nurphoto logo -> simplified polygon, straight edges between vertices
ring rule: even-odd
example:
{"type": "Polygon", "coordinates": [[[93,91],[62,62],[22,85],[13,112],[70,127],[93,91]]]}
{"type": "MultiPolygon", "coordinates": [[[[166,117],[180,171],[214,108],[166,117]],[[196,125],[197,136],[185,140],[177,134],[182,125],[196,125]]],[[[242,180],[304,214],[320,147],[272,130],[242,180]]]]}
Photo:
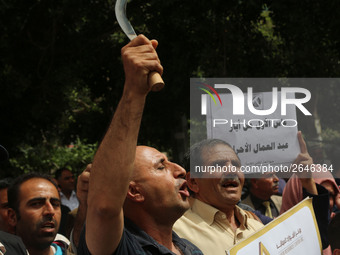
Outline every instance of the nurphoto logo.
{"type": "MultiPolygon", "coordinates": [[[[311,98],[311,94],[309,90],[304,88],[294,87],[281,87],[280,100],[281,115],[285,116],[287,112],[287,105],[295,105],[304,115],[309,116],[313,115],[302,105],[308,102],[311,98]],[[288,98],[287,94],[298,93],[305,95],[303,98],[288,98]]],[[[272,91],[272,106],[268,109],[258,109],[261,103],[261,99],[253,94],[253,88],[248,86],[247,91],[247,106],[250,112],[256,115],[263,116],[269,115],[273,113],[277,110],[278,104],[278,88],[273,86],[272,91]]],[[[241,89],[234,85],[228,84],[215,84],[213,89],[210,85],[204,84],[204,85],[209,87],[216,95],[220,101],[222,107],[222,102],[220,97],[214,88],[219,89],[226,89],[230,91],[232,95],[233,101],[233,115],[245,115],[245,96],[241,89]]],[[[201,114],[206,116],[207,110],[207,94],[201,94],[201,114]]],[[[216,106],[216,101],[211,93],[207,89],[199,88],[208,93],[215,103],[216,106]]]]}

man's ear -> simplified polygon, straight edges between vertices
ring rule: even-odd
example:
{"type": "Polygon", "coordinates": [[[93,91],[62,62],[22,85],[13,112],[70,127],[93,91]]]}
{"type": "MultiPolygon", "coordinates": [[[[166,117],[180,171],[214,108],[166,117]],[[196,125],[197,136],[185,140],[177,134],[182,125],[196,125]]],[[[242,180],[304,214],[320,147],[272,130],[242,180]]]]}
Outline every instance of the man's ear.
{"type": "Polygon", "coordinates": [[[187,184],[190,190],[194,192],[194,193],[198,193],[199,191],[199,187],[195,178],[191,178],[190,172],[189,171],[186,175],[187,184]]]}
{"type": "Polygon", "coordinates": [[[333,255],[340,255],[340,249],[336,249],[333,251],[333,255]]]}
{"type": "Polygon", "coordinates": [[[142,193],[141,194],[141,189],[136,182],[132,181],[129,184],[127,195],[127,198],[133,201],[138,202],[142,202],[144,201],[144,197],[142,193]]]}
{"type": "Polygon", "coordinates": [[[11,226],[15,228],[17,224],[17,219],[18,221],[16,213],[12,208],[8,208],[8,221],[11,226]]]}

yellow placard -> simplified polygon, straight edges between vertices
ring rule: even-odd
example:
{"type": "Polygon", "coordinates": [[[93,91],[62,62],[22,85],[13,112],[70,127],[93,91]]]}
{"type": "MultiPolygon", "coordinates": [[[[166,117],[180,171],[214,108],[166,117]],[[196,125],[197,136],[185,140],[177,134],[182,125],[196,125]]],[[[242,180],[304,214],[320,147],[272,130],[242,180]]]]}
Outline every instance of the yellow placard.
{"type": "Polygon", "coordinates": [[[307,198],[268,224],[248,238],[238,243],[229,250],[228,254],[233,255],[242,255],[257,254],[253,252],[258,250],[259,255],[287,255],[300,254],[318,255],[322,253],[322,247],[320,235],[312,204],[312,198],[307,198]]]}

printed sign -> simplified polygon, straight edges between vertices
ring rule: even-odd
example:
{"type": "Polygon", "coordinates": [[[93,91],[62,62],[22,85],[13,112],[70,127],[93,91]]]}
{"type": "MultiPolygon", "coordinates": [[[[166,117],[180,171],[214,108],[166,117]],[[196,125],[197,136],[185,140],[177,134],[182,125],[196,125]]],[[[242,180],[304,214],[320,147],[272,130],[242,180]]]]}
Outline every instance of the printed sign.
{"type": "MultiPolygon", "coordinates": [[[[283,115],[279,107],[274,111],[268,115],[257,115],[255,111],[250,111],[248,107],[243,107],[244,115],[233,115],[235,99],[232,94],[219,94],[220,99],[224,105],[215,105],[212,97],[207,97],[207,109],[206,113],[207,127],[207,134],[208,138],[215,138],[224,140],[230,144],[239,157],[243,166],[250,166],[243,169],[245,173],[250,173],[274,170],[281,173],[289,172],[290,166],[300,152],[299,144],[297,138],[297,131],[296,108],[294,104],[285,105],[285,115],[283,115]]],[[[271,92],[265,92],[252,94],[252,105],[256,111],[261,111],[272,108],[273,102],[280,104],[281,102],[280,92],[275,95],[271,92]]],[[[294,94],[286,94],[287,100],[294,100],[294,94]]]]}
{"type": "Polygon", "coordinates": [[[312,198],[307,198],[265,226],[253,235],[237,244],[229,250],[228,255],[247,255],[251,254],[268,255],[298,255],[302,254],[319,255],[322,253],[322,248],[321,241],[317,224],[312,205],[312,198]]]}

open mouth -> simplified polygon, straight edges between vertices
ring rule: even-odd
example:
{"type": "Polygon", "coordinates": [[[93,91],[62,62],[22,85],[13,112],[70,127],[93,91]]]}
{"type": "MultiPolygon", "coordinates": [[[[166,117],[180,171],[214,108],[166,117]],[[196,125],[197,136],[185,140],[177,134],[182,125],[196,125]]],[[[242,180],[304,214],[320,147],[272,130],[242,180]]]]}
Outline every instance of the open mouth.
{"type": "Polygon", "coordinates": [[[46,222],[44,223],[43,223],[41,228],[49,230],[47,229],[55,229],[55,225],[54,222],[46,222]]]}
{"type": "Polygon", "coordinates": [[[189,192],[187,188],[187,182],[185,181],[180,185],[179,190],[179,192],[180,194],[186,196],[184,197],[188,197],[190,196],[189,192]]]}
{"type": "Polygon", "coordinates": [[[239,186],[240,185],[240,181],[238,176],[236,175],[229,175],[225,177],[221,180],[221,186],[224,188],[226,188],[230,187],[235,188],[239,186]]]}

